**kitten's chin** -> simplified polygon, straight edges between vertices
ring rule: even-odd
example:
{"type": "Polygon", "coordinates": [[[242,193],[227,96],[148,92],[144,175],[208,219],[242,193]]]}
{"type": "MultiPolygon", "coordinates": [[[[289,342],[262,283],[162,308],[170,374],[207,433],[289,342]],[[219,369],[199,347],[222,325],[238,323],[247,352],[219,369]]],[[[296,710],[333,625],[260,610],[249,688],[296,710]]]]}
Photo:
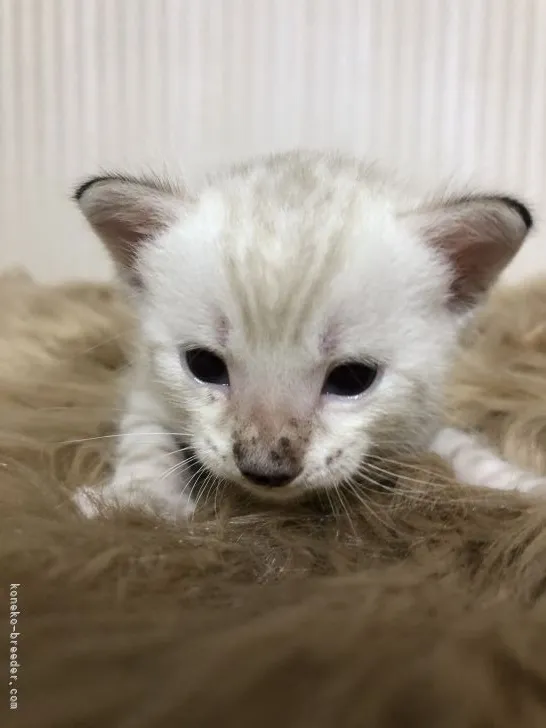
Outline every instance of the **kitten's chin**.
{"type": "Polygon", "coordinates": [[[301,484],[289,484],[285,486],[275,487],[257,486],[246,481],[237,480],[235,484],[239,488],[253,496],[255,498],[263,502],[274,503],[291,503],[300,500],[309,495],[309,491],[301,484]]]}

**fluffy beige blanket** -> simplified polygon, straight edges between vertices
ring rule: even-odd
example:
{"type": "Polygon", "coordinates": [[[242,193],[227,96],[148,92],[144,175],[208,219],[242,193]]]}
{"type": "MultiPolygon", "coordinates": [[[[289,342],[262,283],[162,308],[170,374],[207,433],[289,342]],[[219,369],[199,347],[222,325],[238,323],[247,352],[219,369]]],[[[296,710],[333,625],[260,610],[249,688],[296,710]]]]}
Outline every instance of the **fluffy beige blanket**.
{"type": "MultiPolygon", "coordinates": [[[[393,466],[391,491],[364,492],[348,513],[332,513],[312,505],[288,511],[232,501],[228,495],[188,525],[165,525],[130,513],[94,523],[82,520],[66,497],[76,485],[98,481],[108,467],[117,374],[124,363],[124,345],[130,335],[131,318],[110,286],[77,284],[54,287],[39,286],[22,273],[0,280],[0,567],[4,616],[10,602],[17,613],[11,646],[16,671],[0,680],[1,724],[23,728],[222,728],[469,727],[544,728],[546,722],[546,502],[539,497],[466,488],[451,482],[439,463],[427,457],[393,466]]],[[[484,430],[508,458],[546,473],[546,284],[541,282],[495,293],[484,314],[468,336],[450,391],[454,421],[484,430]]]]}

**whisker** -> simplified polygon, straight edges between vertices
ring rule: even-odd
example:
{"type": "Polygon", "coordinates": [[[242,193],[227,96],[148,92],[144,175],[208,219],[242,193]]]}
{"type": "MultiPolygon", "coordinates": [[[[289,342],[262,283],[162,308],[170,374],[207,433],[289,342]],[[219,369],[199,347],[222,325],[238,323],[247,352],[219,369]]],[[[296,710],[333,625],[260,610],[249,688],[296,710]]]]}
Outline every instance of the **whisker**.
{"type": "Polygon", "coordinates": [[[406,475],[402,473],[396,473],[383,468],[376,464],[370,463],[365,464],[377,473],[387,476],[390,479],[394,479],[397,481],[401,480],[406,482],[413,483],[424,486],[429,486],[434,487],[434,484],[429,481],[424,480],[411,477],[406,475]]]}
{"type": "MultiPolygon", "coordinates": [[[[185,491],[188,491],[189,495],[192,495],[203,474],[207,474],[208,476],[208,472],[202,465],[195,473],[194,472],[185,486],[185,491]]],[[[203,491],[203,487],[199,487],[197,494],[197,497],[194,504],[196,510],[203,491]]]]}
{"type": "MultiPolygon", "coordinates": [[[[203,495],[208,492],[208,485],[211,480],[211,473],[208,473],[205,481],[199,489],[197,495],[194,505],[196,511],[199,505],[199,504],[203,497],[206,502],[206,497],[203,495]]],[[[203,470],[197,472],[192,480],[197,481],[204,471],[204,467],[203,470]]]]}
{"type": "Polygon", "coordinates": [[[381,476],[386,471],[378,472],[379,479],[376,479],[371,476],[369,469],[376,472],[372,465],[368,465],[368,470],[359,472],[359,477],[368,482],[383,492],[392,496],[403,495],[418,502],[425,502],[430,500],[432,490],[420,489],[413,487],[404,487],[404,484],[399,483],[393,484],[388,484],[381,481],[381,476]]]}
{"type": "Polygon", "coordinates": [[[366,457],[366,462],[373,461],[378,461],[379,463],[390,464],[401,470],[409,469],[415,472],[419,472],[432,477],[437,477],[442,474],[438,470],[436,471],[422,466],[417,463],[407,462],[400,459],[392,458],[387,456],[372,454],[368,454],[366,457]]]}
{"type": "Polygon", "coordinates": [[[180,437],[188,437],[194,434],[189,431],[185,433],[177,432],[154,431],[152,432],[125,432],[108,434],[83,438],[60,441],[56,443],[60,445],[73,444],[79,444],[91,441],[106,439],[124,438],[133,437],[145,437],[160,436],[164,435],[180,437]]]}
{"type": "Polygon", "coordinates": [[[226,482],[215,475],[215,482],[213,482],[212,486],[215,490],[215,495],[213,505],[214,515],[218,515],[218,499],[220,492],[224,490],[226,486],[226,482]]]}
{"type": "Polygon", "coordinates": [[[170,456],[179,454],[183,455],[183,459],[188,463],[195,462],[193,461],[198,461],[198,456],[194,453],[188,455],[184,453],[192,452],[192,448],[189,446],[185,447],[181,447],[174,450],[166,451],[161,454],[165,456],[170,456]]]}
{"type": "Polygon", "coordinates": [[[327,488],[323,491],[320,491],[320,495],[324,494],[326,497],[330,511],[334,517],[337,515],[335,509],[334,505],[329,488],[327,488]]]}
{"type": "MultiPolygon", "coordinates": [[[[370,485],[375,489],[390,496],[391,500],[398,495],[405,492],[404,490],[384,483],[381,479],[377,479],[372,476],[368,470],[363,470],[359,472],[360,479],[361,477],[366,485],[370,485]]],[[[354,495],[363,495],[367,491],[359,489],[357,485],[354,481],[350,481],[349,484],[354,495]]],[[[405,493],[415,499],[420,499],[420,492],[412,488],[405,493]]]]}
{"type": "Polygon", "coordinates": [[[393,529],[393,525],[391,520],[391,526],[379,516],[378,512],[373,508],[369,500],[366,500],[365,494],[357,490],[354,483],[348,480],[343,484],[352,494],[361,505],[385,528],[391,533],[393,529]]]}
{"type": "MultiPolygon", "coordinates": [[[[375,483],[382,490],[397,495],[401,495],[406,498],[418,502],[425,503],[429,505],[434,502],[449,503],[471,506],[478,505],[487,501],[488,497],[487,488],[475,488],[475,495],[470,496],[466,490],[472,487],[466,486],[465,491],[466,495],[456,495],[451,491],[436,487],[435,484],[427,481],[419,481],[415,479],[410,479],[411,482],[419,483],[426,486],[424,488],[404,487],[397,483],[393,486],[389,486],[379,481],[375,483]]],[[[361,477],[370,479],[369,473],[361,472],[361,477]]],[[[373,470],[378,468],[368,463],[368,466],[373,470]]],[[[388,473],[387,471],[380,469],[381,474],[388,473]]]]}
{"type": "Polygon", "coordinates": [[[113,342],[123,337],[127,336],[127,331],[122,333],[118,333],[108,337],[100,341],[89,347],[72,353],[69,358],[67,357],[63,360],[69,361],[75,358],[75,357],[84,356],[105,345],[113,342]]]}
{"type": "Polygon", "coordinates": [[[360,542],[361,538],[359,537],[353,520],[350,514],[350,510],[343,496],[343,492],[339,487],[334,490],[344,511],[347,517],[349,525],[354,536],[356,542],[360,542]]]}
{"type": "Polygon", "coordinates": [[[174,465],[170,467],[161,474],[159,480],[163,480],[167,479],[171,475],[173,475],[186,468],[186,460],[182,459],[174,465]]]}

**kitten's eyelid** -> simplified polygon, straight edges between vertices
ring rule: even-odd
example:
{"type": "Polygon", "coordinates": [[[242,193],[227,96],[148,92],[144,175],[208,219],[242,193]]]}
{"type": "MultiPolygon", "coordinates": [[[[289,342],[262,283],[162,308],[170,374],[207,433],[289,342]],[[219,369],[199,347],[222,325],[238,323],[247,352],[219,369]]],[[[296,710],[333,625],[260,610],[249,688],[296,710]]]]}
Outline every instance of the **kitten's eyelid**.
{"type": "Polygon", "coordinates": [[[220,356],[224,355],[222,348],[213,337],[206,337],[204,336],[200,339],[186,338],[176,341],[176,345],[179,350],[202,349],[206,349],[220,356]]]}
{"type": "Polygon", "coordinates": [[[344,356],[342,355],[331,359],[327,367],[327,375],[336,367],[350,365],[360,365],[374,367],[382,371],[387,367],[387,363],[383,360],[366,355],[349,355],[344,356]]]}
{"type": "Polygon", "coordinates": [[[210,353],[223,360],[229,369],[230,360],[229,353],[215,342],[209,341],[205,342],[201,342],[194,340],[190,341],[186,341],[177,343],[176,347],[181,357],[185,356],[187,352],[194,350],[205,350],[210,353]]]}

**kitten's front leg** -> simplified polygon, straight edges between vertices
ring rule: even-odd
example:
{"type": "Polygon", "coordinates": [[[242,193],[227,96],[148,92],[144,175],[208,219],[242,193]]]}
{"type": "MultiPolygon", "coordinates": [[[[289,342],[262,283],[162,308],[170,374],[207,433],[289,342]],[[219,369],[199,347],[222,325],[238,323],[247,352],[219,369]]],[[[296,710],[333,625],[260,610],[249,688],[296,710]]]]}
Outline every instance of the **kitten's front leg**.
{"type": "Polygon", "coordinates": [[[526,471],[500,457],[487,447],[481,444],[476,436],[455,428],[442,428],[435,437],[431,445],[430,450],[439,456],[451,466],[457,479],[468,485],[486,487],[504,490],[517,490],[521,492],[529,492],[535,489],[546,489],[546,478],[526,471]]]}
{"type": "Polygon", "coordinates": [[[127,412],[122,419],[114,473],[110,482],[100,488],[82,487],[75,493],[74,501],[82,513],[91,518],[102,514],[109,508],[135,507],[171,520],[192,515],[194,507],[190,492],[189,472],[174,436],[159,423],[153,400],[144,392],[133,392],[130,397],[127,412]]]}

